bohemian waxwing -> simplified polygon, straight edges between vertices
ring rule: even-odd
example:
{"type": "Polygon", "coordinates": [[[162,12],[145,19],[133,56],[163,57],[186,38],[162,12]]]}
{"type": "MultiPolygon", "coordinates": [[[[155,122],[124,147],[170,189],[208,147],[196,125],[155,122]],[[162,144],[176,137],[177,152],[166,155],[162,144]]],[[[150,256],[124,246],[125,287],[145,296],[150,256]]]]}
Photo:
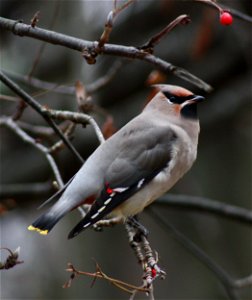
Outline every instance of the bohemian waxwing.
{"type": "Polygon", "coordinates": [[[86,215],[69,234],[69,238],[75,237],[83,230],[105,217],[114,218],[119,221],[124,222],[127,218],[137,214],[172,187],[191,167],[195,160],[197,153],[198,137],[200,129],[197,114],[197,103],[205,99],[201,96],[197,96],[188,90],[178,86],[166,85],[155,85],[158,92],[146,106],[142,112],[97,148],[67,185],[63,193],[57,193],[56,196],[60,196],[58,201],[44,214],[37,219],[28,229],[37,231],[42,234],[47,234],[62,217],[73,209],[85,203],[85,199],[95,199],[90,209],[86,215]]]}

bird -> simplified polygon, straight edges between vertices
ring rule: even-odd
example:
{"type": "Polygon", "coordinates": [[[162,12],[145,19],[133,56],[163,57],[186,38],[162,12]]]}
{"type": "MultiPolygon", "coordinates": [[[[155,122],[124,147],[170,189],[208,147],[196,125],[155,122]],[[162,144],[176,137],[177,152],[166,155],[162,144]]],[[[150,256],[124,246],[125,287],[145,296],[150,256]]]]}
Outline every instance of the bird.
{"type": "Polygon", "coordinates": [[[118,223],[123,223],[129,218],[136,216],[155,200],[170,190],[179,179],[191,168],[197,157],[198,140],[200,128],[197,112],[197,104],[205,99],[203,96],[197,95],[185,88],[179,86],[166,84],[154,85],[156,93],[140,113],[104,142],[92,153],[73,178],[66,184],[65,188],[50,199],[59,198],[50,208],[28,227],[29,230],[34,230],[43,235],[48,234],[58,221],[71,211],[87,202],[92,204],[90,209],[68,235],[69,239],[75,237],[81,232],[104,218],[113,219],[118,223]]]}

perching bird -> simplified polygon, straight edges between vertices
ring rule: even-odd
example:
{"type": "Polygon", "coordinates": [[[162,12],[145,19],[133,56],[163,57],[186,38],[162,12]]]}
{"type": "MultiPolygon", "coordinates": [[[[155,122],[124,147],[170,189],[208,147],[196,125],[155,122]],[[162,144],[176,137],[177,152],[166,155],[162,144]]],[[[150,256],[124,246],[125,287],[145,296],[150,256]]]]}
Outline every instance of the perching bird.
{"type": "Polygon", "coordinates": [[[84,203],[86,199],[95,199],[89,211],[70,233],[69,238],[75,237],[83,230],[105,217],[114,218],[118,221],[124,222],[129,217],[134,216],[140,212],[148,205],[167,191],[190,169],[196,158],[197,154],[198,137],[200,129],[197,114],[197,103],[205,99],[204,97],[195,95],[188,90],[178,86],[166,85],[157,85],[158,92],[139,115],[133,119],[111,137],[99,146],[88,159],[70,182],[57,202],[44,214],[28,227],[29,230],[34,230],[46,235],[64,215],[84,203]]]}

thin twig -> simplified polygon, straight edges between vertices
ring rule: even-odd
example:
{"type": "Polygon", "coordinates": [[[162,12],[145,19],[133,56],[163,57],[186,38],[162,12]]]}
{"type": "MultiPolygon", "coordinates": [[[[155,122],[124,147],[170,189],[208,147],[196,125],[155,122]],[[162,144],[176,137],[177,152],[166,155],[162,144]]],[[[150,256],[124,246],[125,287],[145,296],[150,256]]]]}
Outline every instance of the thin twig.
{"type": "Polygon", "coordinates": [[[95,81],[92,83],[86,85],[86,90],[88,94],[93,94],[93,93],[98,91],[112,81],[118,72],[123,66],[126,62],[126,60],[122,61],[123,60],[116,60],[109,69],[105,75],[99,78],[95,81]]]}
{"type": "MultiPolygon", "coordinates": [[[[28,74],[28,78],[32,78],[31,77],[35,71],[36,68],[39,63],[40,60],[45,49],[47,44],[46,43],[42,43],[40,46],[40,47],[35,58],[32,66],[29,73],[28,74]]],[[[61,5],[61,1],[56,1],[55,4],[55,6],[53,14],[49,27],[51,30],[54,28],[55,22],[59,13],[60,5],[61,5]]],[[[39,19],[38,18],[39,12],[37,12],[34,17],[35,19],[35,24],[34,26],[31,24],[32,27],[38,26],[37,25],[39,19]]]]}
{"type": "MultiPolygon", "coordinates": [[[[75,89],[74,85],[69,86],[62,84],[51,83],[51,82],[41,80],[35,77],[30,77],[12,72],[8,70],[3,69],[2,71],[10,77],[21,82],[30,86],[48,91],[67,95],[71,95],[71,96],[75,94],[75,89]]],[[[107,85],[116,75],[126,61],[116,60],[108,70],[106,74],[102,76],[93,82],[85,85],[86,92],[90,95],[98,91],[107,85]]],[[[17,101],[18,98],[5,95],[0,95],[0,99],[13,101],[17,101]]]]}
{"type": "Polygon", "coordinates": [[[125,9],[131,4],[135,1],[133,0],[127,0],[122,6],[118,7],[117,6],[115,1],[114,5],[114,9],[113,10],[109,12],[105,25],[104,30],[99,40],[98,45],[98,52],[100,52],[105,43],[107,43],[109,40],[110,35],[113,28],[114,23],[115,19],[120,12],[125,9]]]}
{"type": "Polygon", "coordinates": [[[192,196],[188,195],[172,194],[168,194],[156,200],[155,203],[169,206],[174,207],[182,208],[186,209],[202,211],[218,215],[238,221],[250,225],[252,224],[252,212],[247,209],[235,206],[218,201],[210,199],[203,197],[192,196]]]}
{"type": "MultiPolygon", "coordinates": [[[[64,144],[62,140],[59,140],[59,141],[55,143],[55,144],[50,147],[49,151],[51,154],[55,153],[60,150],[64,147],[64,144]]],[[[69,123],[66,128],[64,133],[66,137],[67,136],[70,140],[70,138],[74,131],[76,127],[76,124],[73,123],[69,123]]]]}
{"type": "MultiPolygon", "coordinates": [[[[17,123],[19,126],[27,132],[37,136],[42,137],[48,138],[54,136],[55,134],[55,133],[51,127],[46,126],[36,125],[25,122],[19,120],[17,123]]],[[[60,126],[61,130],[64,132],[69,125],[68,122],[63,122],[60,126]]]]}
{"type": "Polygon", "coordinates": [[[1,199],[6,198],[14,198],[27,196],[27,195],[32,197],[41,196],[39,197],[48,196],[52,191],[52,183],[48,181],[49,182],[45,182],[39,183],[41,182],[35,183],[19,183],[1,184],[0,189],[0,197],[1,199]]]}
{"type": "MultiPolygon", "coordinates": [[[[12,32],[17,35],[23,36],[27,36],[54,44],[59,45],[75,50],[82,52],[85,48],[89,53],[96,50],[99,42],[93,42],[76,38],[55,32],[39,28],[31,28],[31,26],[8,19],[0,17],[0,28],[8,30],[12,32]]],[[[105,44],[102,48],[102,54],[124,57],[142,60],[154,66],[160,70],[166,73],[170,72],[175,75],[187,81],[208,92],[212,90],[211,86],[199,78],[187,71],[172,64],[134,47],[110,44],[105,44]]]]}
{"type": "Polygon", "coordinates": [[[54,122],[48,115],[41,105],[33,98],[22,89],[14,82],[7,76],[1,71],[0,72],[0,80],[5,84],[15,93],[20,97],[29,105],[36,111],[40,114],[49,125],[62,140],[69,149],[82,164],[84,161],[80,155],[74,147],[70,142],[64,135],[62,132],[54,122]]]}
{"type": "Polygon", "coordinates": [[[54,159],[49,152],[47,147],[43,146],[43,145],[36,142],[36,140],[31,137],[16,124],[11,118],[7,117],[1,117],[0,120],[0,125],[6,126],[6,127],[10,129],[16,134],[25,142],[26,142],[36,148],[45,155],[46,158],[52,170],[57,181],[59,187],[63,187],[64,185],[63,181],[60,174],[59,170],[54,159]]]}
{"type": "Polygon", "coordinates": [[[102,133],[99,127],[93,118],[89,115],[81,113],[66,111],[58,110],[54,110],[43,107],[43,111],[47,113],[51,118],[59,120],[69,120],[75,123],[79,123],[84,125],[91,124],[94,129],[98,139],[100,143],[103,143],[104,142],[104,138],[102,133]]]}
{"type": "Polygon", "coordinates": [[[249,286],[251,286],[252,284],[252,275],[249,276],[244,278],[243,278],[235,280],[233,286],[236,288],[243,288],[249,286]]]}
{"type": "Polygon", "coordinates": [[[16,110],[17,111],[13,114],[12,118],[15,122],[16,121],[21,118],[22,115],[24,111],[27,107],[27,104],[22,99],[20,100],[19,100],[16,110]]]}
{"type": "Polygon", "coordinates": [[[70,272],[76,276],[72,276],[71,276],[69,281],[62,287],[67,288],[71,286],[71,281],[77,276],[76,275],[82,275],[90,277],[104,279],[108,281],[112,284],[121,289],[129,293],[132,293],[136,291],[145,292],[146,292],[150,291],[146,288],[136,286],[117,279],[107,276],[103,271],[102,272],[100,267],[96,264],[96,272],[92,273],[90,272],[80,271],[75,268],[70,262],[66,271],[70,272]]]}
{"type": "Polygon", "coordinates": [[[139,48],[141,49],[149,51],[152,53],[155,46],[159,44],[159,43],[163,37],[177,26],[181,24],[181,25],[185,25],[189,23],[191,21],[188,15],[180,15],[174,20],[170,23],[163,29],[154,36],[142,46],[139,48]]]}

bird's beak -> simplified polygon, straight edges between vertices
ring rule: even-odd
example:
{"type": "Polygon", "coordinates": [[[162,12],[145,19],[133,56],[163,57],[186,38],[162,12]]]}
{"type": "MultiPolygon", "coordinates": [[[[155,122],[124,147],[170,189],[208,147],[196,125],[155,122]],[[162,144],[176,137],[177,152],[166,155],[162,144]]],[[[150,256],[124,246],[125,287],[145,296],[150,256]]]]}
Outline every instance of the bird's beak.
{"type": "Polygon", "coordinates": [[[205,97],[199,95],[195,95],[195,97],[191,99],[190,100],[190,101],[195,102],[201,102],[205,100],[205,97]]]}
{"type": "Polygon", "coordinates": [[[181,104],[183,105],[180,106],[184,107],[188,105],[195,104],[199,103],[200,102],[204,101],[205,98],[203,96],[197,95],[193,95],[193,98],[192,98],[188,100],[181,104]]]}

